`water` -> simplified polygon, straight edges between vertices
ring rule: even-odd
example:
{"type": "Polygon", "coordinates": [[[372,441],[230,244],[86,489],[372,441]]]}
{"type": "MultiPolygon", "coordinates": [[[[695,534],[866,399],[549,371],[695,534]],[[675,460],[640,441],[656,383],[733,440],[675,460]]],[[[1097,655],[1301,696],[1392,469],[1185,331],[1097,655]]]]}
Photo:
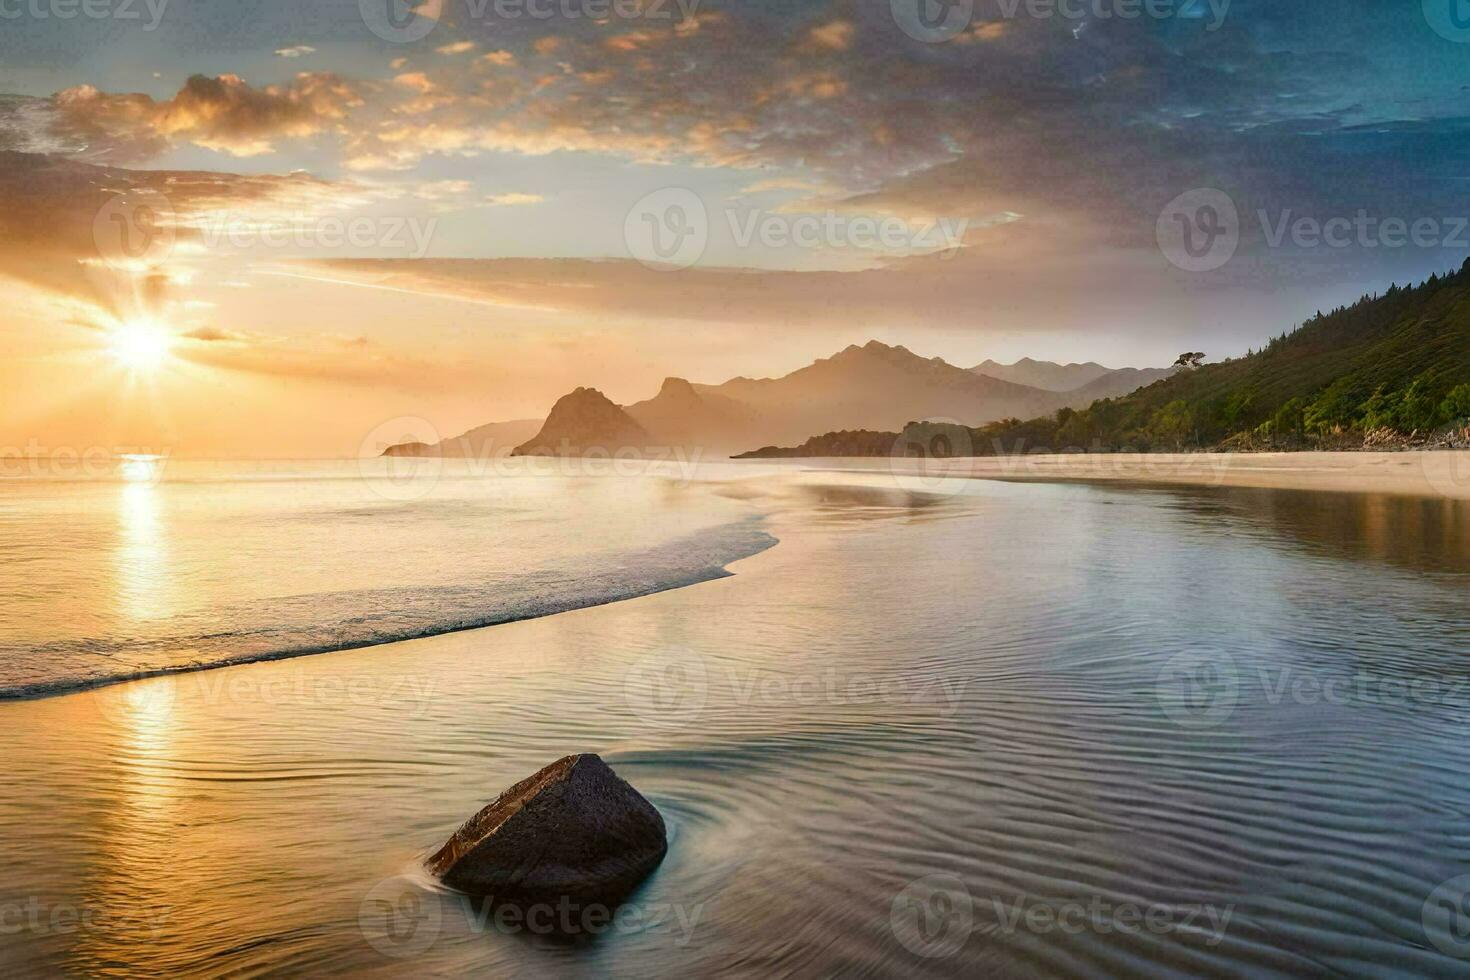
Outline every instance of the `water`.
{"type": "Polygon", "coordinates": [[[1464,908],[1470,853],[1470,637],[1463,600],[1470,571],[1470,511],[1455,502],[1254,490],[1116,488],[954,481],[933,494],[899,491],[884,475],[726,469],[685,487],[651,476],[573,490],[601,503],[609,526],[643,523],[677,540],[735,526],[781,540],[733,566],[735,576],[560,615],[341,653],[160,678],[0,707],[9,778],[0,802],[0,923],[0,967],[19,975],[653,976],[658,975],[1464,975],[1470,949],[1452,914],[1464,908]],[[672,832],[669,858],[609,925],[578,919],[573,937],[489,918],[424,877],[420,861],[500,789],[563,754],[596,750],[661,808],[672,832]]]}
{"type": "Polygon", "coordinates": [[[519,619],[636,596],[719,576],[724,565],[772,544],[741,509],[709,494],[680,493],[680,482],[605,479],[550,460],[499,461],[494,479],[469,462],[371,460],[362,462],[228,464],[134,459],[92,467],[56,464],[0,480],[0,590],[10,613],[0,624],[0,698],[58,691],[158,672],[349,648],[519,619]]]}

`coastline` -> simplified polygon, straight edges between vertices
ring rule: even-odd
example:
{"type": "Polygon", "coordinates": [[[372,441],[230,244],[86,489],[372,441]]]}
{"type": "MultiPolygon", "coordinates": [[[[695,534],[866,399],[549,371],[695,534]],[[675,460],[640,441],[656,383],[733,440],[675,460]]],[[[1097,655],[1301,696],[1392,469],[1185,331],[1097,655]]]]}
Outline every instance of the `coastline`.
{"type": "Polygon", "coordinates": [[[961,478],[1027,482],[1076,482],[1164,484],[1382,494],[1462,500],[1470,499],[1470,450],[1435,450],[1431,451],[1142,454],[1047,454],[976,457],[942,460],[835,458],[805,460],[812,468],[843,472],[889,471],[909,490],[935,489],[944,478],[961,478]]]}
{"type": "Polygon", "coordinates": [[[61,697],[139,681],[196,674],[235,667],[301,659],[394,645],[445,635],[502,626],[632,600],[732,576],[730,566],[776,546],[780,539],[764,531],[764,518],[756,517],[711,530],[705,538],[724,545],[725,554],[646,582],[635,579],[623,581],[608,574],[608,584],[558,603],[539,604],[534,608],[513,608],[469,619],[448,619],[397,635],[342,639],[338,642],[311,644],[258,652],[242,653],[217,659],[144,668],[119,674],[90,677],[73,677],[0,687],[0,704],[61,697]]]}

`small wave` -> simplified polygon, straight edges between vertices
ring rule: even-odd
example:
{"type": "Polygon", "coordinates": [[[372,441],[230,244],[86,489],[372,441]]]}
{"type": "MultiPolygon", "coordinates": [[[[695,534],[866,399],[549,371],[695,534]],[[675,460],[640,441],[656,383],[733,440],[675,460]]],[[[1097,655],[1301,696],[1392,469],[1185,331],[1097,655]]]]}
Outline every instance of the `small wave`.
{"type": "Polygon", "coordinates": [[[49,697],[129,681],[362,648],[509,623],[646,596],[729,576],[728,565],[771,548],[779,541],[760,527],[763,518],[753,517],[676,539],[653,548],[623,552],[604,559],[600,567],[575,572],[559,567],[531,571],[511,579],[484,584],[351,591],[270,599],[271,615],[259,608],[263,603],[210,614],[209,621],[245,623],[241,628],[199,630],[158,639],[123,641],[102,638],[32,646],[29,652],[51,658],[78,654],[106,662],[107,669],[35,682],[0,685],[0,701],[49,697]]]}

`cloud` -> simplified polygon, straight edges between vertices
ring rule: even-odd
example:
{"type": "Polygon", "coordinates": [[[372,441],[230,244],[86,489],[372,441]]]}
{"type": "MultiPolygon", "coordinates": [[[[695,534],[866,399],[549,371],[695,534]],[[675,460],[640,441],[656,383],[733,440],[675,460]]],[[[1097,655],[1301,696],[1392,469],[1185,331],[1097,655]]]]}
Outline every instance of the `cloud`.
{"type": "Polygon", "coordinates": [[[350,110],[363,104],[356,87],[332,73],[301,73],[288,84],[254,88],[237,75],[192,76],[172,99],[159,102],[144,94],[107,94],[87,84],[62,91],[54,97],[54,128],[89,144],[91,157],[103,156],[123,162],[146,159],[181,141],[239,156],[252,156],[270,152],[276,139],[307,137],[341,124],[350,110]]]}
{"type": "Polygon", "coordinates": [[[410,72],[397,75],[393,80],[397,85],[410,89],[421,94],[428,94],[437,90],[438,86],[423,72],[410,72]]]}
{"type": "Polygon", "coordinates": [[[836,20],[812,29],[807,36],[812,47],[834,51],[846,51],[851,47],[855,30],[853,23],[847,20],[836,20]]]}
{"type": "Polygon", "coordinates": [[[383,190],[319,180],[308,175],[247,175],[193,171],[144,171],[95,165],[48,155],[0,151],[0,275],[33,287],[53,299],[84,306],[95,317],[117,319],[129,313],[156,309],[188,277],[189,263],[205,254],[211,230],[222,221],[255,228],[301,221],[301,215],[324,215],[358,209],[387,193],[383,190]]]}
{"type": "Polygon", "coordinates": [[[489,195],[484,198],[484,203],[490,206],[521,206],[542,203],[545,199],[542,195],[514,192],[489,195]]]}
{"type": "Polygon", "coordinates": [[[279,57],[291,59],[298,58],[315,53],[317,49],[311,46],[302,44],[275,50],[275,55],[279,57]]]}
{"type": "Polygon", "coordinates": [[[470,52],[478,46],[473,41],[460,41],[444,45],[436,48],[436,52],[441,55],[452,56],[470,52]]]}
{"type": "Polygon", "coordinates": [[[180,333],[181,337],[210,343],[217,342],[242,343],[249,342],[251,337],[246,334],[216,326],[202,326],[180,333]]]}

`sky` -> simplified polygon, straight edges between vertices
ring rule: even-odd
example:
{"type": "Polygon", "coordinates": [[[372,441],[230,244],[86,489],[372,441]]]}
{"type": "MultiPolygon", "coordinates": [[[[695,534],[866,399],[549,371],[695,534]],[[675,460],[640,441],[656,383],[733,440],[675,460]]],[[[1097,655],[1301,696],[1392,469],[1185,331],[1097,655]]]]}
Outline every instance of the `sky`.
{"type": "Polygon", "coordinates": [[[589,384],[626,403],[654,395],[665,375],[706,382],[781,374],[873,338],[963,365],[1024,357],[1158,367],[1185,350],[1237,356],[1318,311],[1462,263],[1469,254],[1470,18],[1459,0],[745,0],[0,0],[0,266],[11,300],[0,317],[7,380],[0,410],[0,452],[141,448],[187,455],[352,456],[384,421],[412,416],[446,437],[483,422],[543,416],[560,393],[589,384]]]}

